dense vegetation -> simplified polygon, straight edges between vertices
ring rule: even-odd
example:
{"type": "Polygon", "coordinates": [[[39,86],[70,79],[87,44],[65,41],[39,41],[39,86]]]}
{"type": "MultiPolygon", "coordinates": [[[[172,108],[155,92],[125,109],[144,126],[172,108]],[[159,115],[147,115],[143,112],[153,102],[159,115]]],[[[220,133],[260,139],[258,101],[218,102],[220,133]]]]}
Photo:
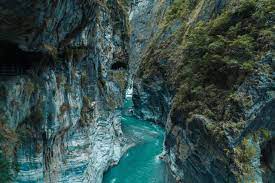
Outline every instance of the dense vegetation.
{"type": "MultiPolygon", "coordinates": [[[[199,112],[203,111],[206,115],[217,120],[228,120],[233,118],[228,117],[221,113],[224,101],[230,100],[234,100],[234,91],[238,85],[240,85],[248,74],[252,72],[256,72],[258,68],[257,62],[264,53],[271,49],[273,36],[272,31],[272,8],[271,1],[241,1],[240,5],[236,7],[225,11],[220,15],[208,22],[198,22],[195,26],[182,41],[182,61],[178,66],[178,73],[175,77],[179,82],[180,88],[177,97],[176,105],[180,106],[182,102],[190,104],[183,110],[187,115],[190,111],[195,112],[199,112]],[[187,69],[191,72],[180,72],[187,69]],[[214,97],[212,95],[218,95],[220,92],[220,96],[214,97]],[[211,102],[210,98],[214,99],[211,102]]],[[[249,99],[243,103],[237,105],[249,105],[249,99]]]]}
{"type": "MultiPolygon", "coordinates": [[[[168,88],[174,97],[173,100],[171,116],[174,123],[186,123],[195,114],[201,114],[210,119],[212,124],[207,127],[210,132],[221,144],[227,152],[227,147],[225,133],[230,134],[234,137],[238,135],[245,125],[245,117],[243,111],[253,105],[251,96],[247,95],[242,95],[236,92],[240,85],[250,76],[259,73],[272,74],[272,68],[258,63],[266,54],[274,49],[274,15],[275,13],[274,0],[250,0],[232,1],[222,8],[218,7],[211,9],[208,7],[215,7],[214,2],[205,0],[175,0],[170,9],[167,13],[162,25],[163,29],[149,47],[138,75],[148,84],[153,81],[161,80],[165,81],[166,88],[168,88]]],[[[255,149],[251,149],[248,140],[244,140],[235,150],[234,161],[238,171],[242,174],[248,174],[250,169],[248,163],[255,154],[255,149]]]]}
{"type": "MultiPolygon", "coordinates": [[[[227,120],[232,118],[221,112],[225,101],[237,99],[234,93],[235,89],[239,86],[250,73],[257,72],[262,69],[257,63],[263,55],[265,53],[272,49],[274,37],[272,24],[274,12],[274,2],[266,0],[256,1],[252,0],[240,1],[240,4],[233,4],[226,7],[224,11],[219,14],[214,13],[209,21],[203,21],[198,18],[191,17],[198,8],[201,1],[189,1],[176,1],[167,14],[163,32],[167,31],[172,25],[180,21],[182,25],[170,37],[160,43],[158,39],[152,43],[145,58],[142,70],[139,74],[146,79],[154,75],[158,75],[166,79],[168,84],[172,84],[177,94],[174,102],[175,108],[179,108],[187,117],[194,113],[202,113],[215,120],[227,120]],[[187,21],[194,18],[193,22],[188,24],[187,21]],[[168,72],[172,69],[176,69],[176,72],[168,72]],[[190,14],[189,19],[185,15],[190,14]]],[[[249,98],[243,98],[241,103],[236,105],[249,105],[249,98]]],[[[240,121],[238,116],[235,121],[240,121]]]]}

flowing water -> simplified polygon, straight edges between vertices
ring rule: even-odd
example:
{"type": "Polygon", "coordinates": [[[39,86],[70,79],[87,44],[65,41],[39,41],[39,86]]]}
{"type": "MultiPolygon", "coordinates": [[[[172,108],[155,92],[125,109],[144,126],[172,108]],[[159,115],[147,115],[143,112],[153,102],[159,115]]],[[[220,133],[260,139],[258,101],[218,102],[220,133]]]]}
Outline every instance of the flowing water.
{"type": "MultiPolygon", "coordinates": [[[[126,152],[120,161],[118,165],[112,168],[105,173],[103,183],[166,183],[168,174],[167,173],[165,164],[159,157],[163,150],[164,132],[162,128],[147,121],[139,120],[131,116],[123,115],[122,118],[122,128],[125,135],[129,142],[136,144],[126,152]]],[[[124,109],[129,109],[131,106],[131,100],[127,99],[124,109]]]]}

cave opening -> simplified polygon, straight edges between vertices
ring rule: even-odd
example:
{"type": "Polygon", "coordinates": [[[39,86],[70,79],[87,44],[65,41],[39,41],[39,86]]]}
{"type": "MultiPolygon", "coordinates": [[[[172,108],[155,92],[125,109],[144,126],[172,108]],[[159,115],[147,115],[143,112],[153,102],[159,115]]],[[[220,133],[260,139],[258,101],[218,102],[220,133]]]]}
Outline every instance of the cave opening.
{"type": "Polygon", "coordinates": [[[39,52],[28,52],[23,50],[18,47],[18,45],[10,42],[4,41],[0,41],[0,76],[14,76],[23,74],[27,74],[29,70],[31,70],[36,66],[40,65],[45,55],[39,52]]]}
{"type": "Polygon", "coordinates": [[[127,68],[127,63],[122,62],[118,61],[119,62],[116,62],[111,65],[111,69],[114,70],[126,70],[127,68]]]}
{"type": "Polygon", "coordinates": [[[261,152],[261,165],[267,169],[271,170],[273,173],[275,170],[275,137],[274,137],[266,143],[261,152]]]}

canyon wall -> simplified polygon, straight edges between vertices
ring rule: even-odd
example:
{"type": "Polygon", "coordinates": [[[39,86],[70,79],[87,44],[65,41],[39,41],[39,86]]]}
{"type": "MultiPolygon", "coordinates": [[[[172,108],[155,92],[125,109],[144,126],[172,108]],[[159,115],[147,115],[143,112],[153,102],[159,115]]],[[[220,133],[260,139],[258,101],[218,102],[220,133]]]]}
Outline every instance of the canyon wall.
{"type": "Polygon", "coordinates": [[[162,20],[157,23],[158,31],[150,40],[145,49],[141,51],[140,65],[134,78],[134,89],[133,100],[135,107],[135,113],[141,117],[164,125],[166,129],[166,138],[165,142],[166,154],[166,159],[174,175],[178,182],[274,182],[274,160],[275,108],[274,71],[275,67],[274,54],[274,26],[274,2],[263,0],[258,1],[250,0],[246,1],[232,0],[189,0],[183,1],[175,0],[165,12],[162,20]]]}
{"type": "Polygon", "coordinates": [[[120,108],[124,99],[127,82],[133,83],[133,91],[134,115],[155,122],[165,127],[166,133],[165,146],[166,160],[177,182],[275,182],[274,149],[275,128],[274,49],[274,2],[269,0],[135,0],[131,1],[115,0],[48,0],[44,1],[26,0],[1,0],[0,7],[0,147],[0,182],[4,182],[14,177],[14,182],[101,182],[104,171],[110,166],[116,164],[126,148],[120,125],[120,108]]]}
{"type": "Polygon", "coordinates": [[[119,118],[120,114],[119,109],[124,99],[127,79],[128,57],[128,32],[124,6],[122,1],[111,0],[105,1],[89,0],[77,1],[73,0],[39,1],[28,0],[24,1],[14,0],[1,0],[0,5],[0,55],[1,59],[0,68],[0,100],[1,164],[7,166],[1,172],[0,182],[4,182],[13,177],[14,182],[101,182],[105,170],[110,166],[117,163],[124,150],[124,145],[119,118]]]}
{"type": "MultiPolygon", "coordinates": [[[[139,80],[136,76],[144,55],[147,49],[151,43],[160,33],[161,29],[160,25],[163,19],[164,19],[165,13],[168,9],[171,3],[171,0],[158,1],[156,0],[153,1],[149,0],[142,0],[140,1],[133,1],[130,7],[129,22],[130,32],[129,55],[129,80],[131,85],[131,80],[134,80],[135,84],[134,86],[138,87],[142,85],[143,81],[139,80]]],[[[162,105],[162,101],[157,100],[163,97],[155,97],[158,95],[164,95],[162,89],[166,89],[160,87],[161,83],[153,85],[145,91],[141,91],[146,88],[141,87],[139,93],[133,92],[133,101],[139,106],[134,111],[136,116],[142,118],[152,120],[162,119],[160,121],[164,121],[168,112],[167,108],[163,109],[162,106],[166,108],[166,105],[162,105]],[[151,107],[156,108],[157,105],[159,107],[158,111],[150,110],[151,107]],[[140,98],[146,98],[145,100],[139,99],[140,98]],[[149,93],[155,93],[153,94],[146,95],[149,93]],[[155,96],[151,99],[150,96],[155,96]]],[[[158,82],[163,82],[162,80],[158,80],[158,82]]]]}

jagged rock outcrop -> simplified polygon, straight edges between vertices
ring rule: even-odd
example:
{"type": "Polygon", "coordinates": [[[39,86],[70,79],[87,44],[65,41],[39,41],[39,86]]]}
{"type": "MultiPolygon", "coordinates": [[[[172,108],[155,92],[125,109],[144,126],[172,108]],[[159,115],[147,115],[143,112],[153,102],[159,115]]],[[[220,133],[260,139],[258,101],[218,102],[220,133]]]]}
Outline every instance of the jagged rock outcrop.
{"type": "Polygon", "coordinates": [[[274,105],[275,101],[274,94],[274,38],[272,25],[274,21],[274,6],[269,0],[253,1],[217,0],[213,1],[207,0],[185,1],[175,0],[171,5],[164,18],[159,25],[159,34],[152,38],[148,48],[142,51],[143,56],[136,76],[134,80],[134,93],[133,97],[136,113],[145,118],[157,122],[161,122],[165,125],[166,133],[165,147],[167,152],[166,159],[178,182],[274,182],[274,173],[273,169],[274,159],[274,133],[275,117],[274,105]]]}
{"type": "Polygon", "coordinates": [[[128,36],[124,9],[120,1],[113,0],[107,1],[90,0],[76,1],[72,0],[40,1],[28,0],[24,1],[14,0],[1,0],[0,5],[0,73],[1,77],[0,84],[0,108],[1,154],[15,163],[8,168],[16,167],[17,171],[10,172],[16,181],[53,182],[101,182],[104,171],[111,165],[117,163],[123,152],[124,144],[119,119],[119,113],[116,109],[120,107],[124,99],[126,86],[128,58],[127,54],[128,36]]]}
{"type": "Polygon", "coordinates": [[[146,0],[138,0],[140,1],[133,0],[129,5],[129,26],[131,30],[130,35],[129,56],[129,60],[130,74],[135,75],[141,61],[144,52],[150,43],[151,39],[158,33],[159,29],[159,24],[164,17],[164,13],[169,6],[171,1],[162,1],[152,0],[154,1],[146,0]]]}
{"type": "MultiPolygon", "coordinates": [[[[142,0],[140,1],[132,1],[129,12],[129,26],[131,30],[130,34],[129,55],[129,68],[130,70],[129,75],[130,84],[135,76],[141,62],[144,54],[146,50],[149,46],[153,38],[159,34],[160,29],[159,25],[164,18],[164,14],[171,4],[171,0],[160,1],[142,0]]],[[[139,94],[133,93],[133,103],[134,102],[141,107],[135,109],[136,116],[146,119],[152,120],[163,119],[159,121],[164,121],[168,112],[168,108],[161,108],[167,106],[162,104],[162,102],[168,102],[166,101],[159,101],[158,99],[163,97],[150,98],[150,96],[163,95],[168,97],[168,93],[161,87],[161,83],[156,83],[155,85],[150,87],[147,91],[141,91],[144,88],[139,88],[140,92],[139,94]],[[153,110],[147,109],[152,107],[156,109],[156,106],[160,107],[158,111],[154,113],[153,110]],[[147,98],[147,100],[143,100],[139,98],[147,98]],[[155,93],[151,94],[147,95],[147,93],[155,93]],[[158,115],[164,115],[161,117],[158,115]]],[[[136,78],[135,82],[135,86],[137,87],[142,85],[142,81],[141,81],[136,78]]],[[[159,82],[163,82],[161,79],[159,82]]]]}

